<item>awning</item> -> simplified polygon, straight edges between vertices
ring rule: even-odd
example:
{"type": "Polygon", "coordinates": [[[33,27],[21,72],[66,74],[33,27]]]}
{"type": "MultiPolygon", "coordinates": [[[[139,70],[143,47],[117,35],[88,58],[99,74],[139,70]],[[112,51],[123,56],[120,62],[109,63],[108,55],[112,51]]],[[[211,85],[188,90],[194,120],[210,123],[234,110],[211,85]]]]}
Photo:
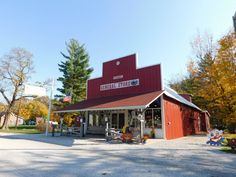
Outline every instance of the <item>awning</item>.
{"type": "Polygon", "coordinates": [[[57,111],[54,112],[58,113],[69,112],[88,111],[109,110],[131,109],[143,109],[147,107],[154,101],[161,96],[164,91],[154,91],[156,92],[151,92],[140,94],[121,95],[115,96],[105,97],[94,99],[90,99],[71,105],[68,106],[57,111]]]}

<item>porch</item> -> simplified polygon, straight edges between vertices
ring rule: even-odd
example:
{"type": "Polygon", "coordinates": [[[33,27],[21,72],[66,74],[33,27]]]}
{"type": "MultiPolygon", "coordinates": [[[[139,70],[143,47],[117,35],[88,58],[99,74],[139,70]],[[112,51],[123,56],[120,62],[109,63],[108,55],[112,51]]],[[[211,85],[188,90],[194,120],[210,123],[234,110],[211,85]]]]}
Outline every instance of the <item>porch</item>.
{"type": "MultiPolygon", "coordinates": [[[[86,100],[73,106],[63,110],[57,111],[59,115],[60,114],[63,122],[63,114],[66,112],[79,112],[80,116],[76,118],[80,121],[80,125],[79,132],[79,136],[83,137],[87,135],[103,135],[107,138],[111,136],[111,132],[116,132],[123,133],[127,132],[132,133],[132,137],[139,137],[141,140],[145,135],[145,137],[156,138],[165,138],[164,133],[163,104],[162,90],[158,92],[154,92],[136,95],[130,95],[115,97],[106,98],[102,98],[94,100],[86,100]]],[[[64,127],[62,122],[61,127],[64,127]]]]}

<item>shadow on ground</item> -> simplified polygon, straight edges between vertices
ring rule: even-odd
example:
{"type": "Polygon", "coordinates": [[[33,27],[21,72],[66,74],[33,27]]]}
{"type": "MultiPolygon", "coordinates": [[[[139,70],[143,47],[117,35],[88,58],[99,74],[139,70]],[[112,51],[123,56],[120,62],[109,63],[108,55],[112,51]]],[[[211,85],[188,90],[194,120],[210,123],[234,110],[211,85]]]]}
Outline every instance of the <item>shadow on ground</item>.
{"type": "Polygon", "coordinates": [[[52,137],[51,133],[47,136],[44,135],[46,134],[2,134],[4,133],[0,134],[0,138],[5,139],[21,139],[33,141],[50,144],[58,145],[62,146],[71,147],[77,145],[98,145],[102,143],[105,143],[105,139],[104,136],[96,136],[98,135],[92,136],[87,136],[82,138],[73,136],[56,136],[52,137]],[[88,140],[89,138],[89,142],[83,143],[82,142],[84,141],[77,141],[80,140],[88,140]]]}

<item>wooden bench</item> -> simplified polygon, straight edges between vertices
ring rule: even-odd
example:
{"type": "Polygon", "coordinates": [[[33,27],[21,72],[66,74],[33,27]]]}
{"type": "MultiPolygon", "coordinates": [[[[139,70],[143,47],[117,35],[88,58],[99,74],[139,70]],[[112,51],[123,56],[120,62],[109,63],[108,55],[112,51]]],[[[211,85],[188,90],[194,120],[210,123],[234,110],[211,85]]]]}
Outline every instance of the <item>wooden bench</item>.
{"type": "Polygon", "coordinates": [[[229,146],[234,150],[236,147],[236,138],[231,138],[233,139],[227,139],[228,145],[229,146]]]}

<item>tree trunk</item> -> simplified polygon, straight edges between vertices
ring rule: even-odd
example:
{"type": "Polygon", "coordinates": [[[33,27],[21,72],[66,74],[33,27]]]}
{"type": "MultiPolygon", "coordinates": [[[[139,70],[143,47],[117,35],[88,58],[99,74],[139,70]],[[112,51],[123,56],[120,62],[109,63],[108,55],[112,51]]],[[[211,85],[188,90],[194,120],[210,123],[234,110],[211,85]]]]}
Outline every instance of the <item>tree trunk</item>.
{"type": "Polygon", "coordinates": [[[4,117],[4,120],[2,126],[1,125],[0,129],[8,129],[8,122],[10,114],[10,113],[11,112],[7,111],[4,117]]]}
{"type": "Polygon", "coordinates": [[[17,129],[18,123],[19,115],[17,115],[15,126],[15,129],[17,129]]]}

